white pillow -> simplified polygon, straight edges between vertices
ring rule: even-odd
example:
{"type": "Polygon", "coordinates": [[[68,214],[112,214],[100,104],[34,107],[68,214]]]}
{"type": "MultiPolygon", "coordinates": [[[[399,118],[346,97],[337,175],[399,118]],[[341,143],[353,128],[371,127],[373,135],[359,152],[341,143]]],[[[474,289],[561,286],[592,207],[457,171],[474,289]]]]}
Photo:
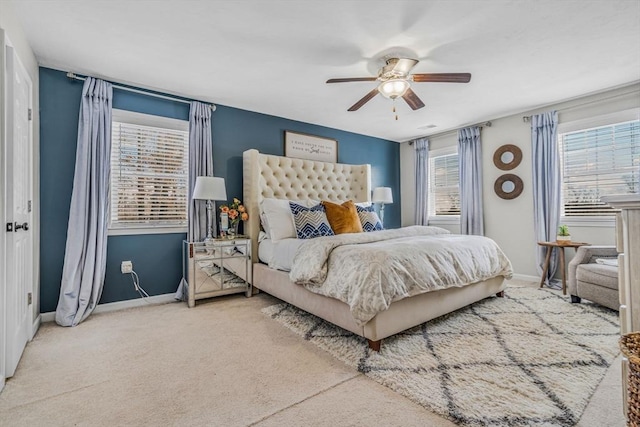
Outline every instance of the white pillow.
{"type": "Polygon", "coordinates": [[[618,259],[616,258],[596,258],[595,260],[597,264],[612,266],[618,267],[618,259]]]}
{"type": "Polygon", "coordinates": [[[358,202],[353,204],[362,208],[367,208],[373,204],[370,202],[358,202]]]}
{"type": "Polygon", "coordinates": [[[262,228],[264,231],[262,232],[261,230],[261,233],[266,233],[265,238],[269,238],[270,234],[271,234],[270,231],[266,216],[261,210],[260,213],[260,219],[262,228]]]}
{"type": "MultiPolygon", "coordinates": [[[[264,198],[260,204],[261,217],[263,220],[263,227],[271,240],[276,241],[288,238],[297,238],[293,215],[289,205],[290,200],[280,199],[264,198]]],[[[306,207],[311,207],[317,205],[320,201],[314,200],[295,201],[292,201],[306,207]]]]}

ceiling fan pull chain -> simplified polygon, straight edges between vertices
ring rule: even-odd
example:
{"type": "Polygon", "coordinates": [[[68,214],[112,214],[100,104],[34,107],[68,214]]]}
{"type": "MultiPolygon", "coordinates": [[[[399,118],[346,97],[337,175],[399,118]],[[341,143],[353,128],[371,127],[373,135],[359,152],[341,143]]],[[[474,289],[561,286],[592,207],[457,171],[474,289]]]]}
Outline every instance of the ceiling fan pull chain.
{"type": "MultiPolygon", "coordinates": [[[[394,97],[392,101],[393,103],[392,112],[395,113],[396,113],[395,98],[394,97]]],[[[398,115],[396,114],[395,115],[395,119],[397,122],[398,118],[398,115]]]]}

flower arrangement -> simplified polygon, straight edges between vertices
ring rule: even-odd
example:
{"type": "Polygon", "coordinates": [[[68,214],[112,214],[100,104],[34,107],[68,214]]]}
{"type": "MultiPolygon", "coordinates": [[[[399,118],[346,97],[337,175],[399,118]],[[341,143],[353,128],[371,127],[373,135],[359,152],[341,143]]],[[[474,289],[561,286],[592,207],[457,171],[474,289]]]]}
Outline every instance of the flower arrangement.
{"type": "Polygon", "coordinates": [[[223,205],[220,206],[220,211],[227,214],[229,218],[230,226],[229,230],[233,232],[231,233],[237,234],[238,225],[241,220],[245,221],[249,219],[249,215],[246,209],[241,200],[234,198],[232,203],[223,205]]]}

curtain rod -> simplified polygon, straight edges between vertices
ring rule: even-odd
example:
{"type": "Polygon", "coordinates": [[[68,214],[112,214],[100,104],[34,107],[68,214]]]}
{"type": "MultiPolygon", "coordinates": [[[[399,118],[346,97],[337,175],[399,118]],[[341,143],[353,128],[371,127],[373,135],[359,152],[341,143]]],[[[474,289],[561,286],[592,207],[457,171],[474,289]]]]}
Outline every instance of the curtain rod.
{"type": "MultiPolygon", "coordinates": [[[[634,93],[639,92],[636,90],[632,90],[630,91],[621,93],[608,97],[589,101],[574,105],[558,110],[559,114],[563,112],[570,111],[577,108],[580,108],[587,105],[603,102],[620,97],[627,96],[634,93]]],[[[532,116],[531,115],[527,116],[523,116],[522,119],[524,123],[529,122],[532,116]]]]}
{"type": "MultiPolygon", "coordinates": [[[[486,127],[491,127],[492,125],[491,121],[487,121],[474,125],[466,126],[463,128],[472,127],[479,127],[481,128],[486,127]]],[[[439,136],[455,132],[457,132],[457,130],[453,130],[445,132],[438,134],[433,134],[439,136]]],[[[415,140],[415,139],[413,140],[409,141],[409,145],[413,145],[415,140]]],[[[420,139],[421,138],[416,138],[416,139],[420,139]]]]}
{"type": "MultiPolygon", "coordinates": [[[[116,89],[123,90],[144,95],[158,98],[167,100],[189,104],[191,101],[186,100],[175,97],[168,96],[142,90],[132,88],[115,84],[112,84],[112,87],[116,89]]],[[[77,75],[72,72],[67,72],[67,78],[73,79],[81,81],[85,81],[87,77],[81,77],[77,75]]],[[[213,104],[208,103],[212,111],[215,111],[217,107],[213,104]]]]}

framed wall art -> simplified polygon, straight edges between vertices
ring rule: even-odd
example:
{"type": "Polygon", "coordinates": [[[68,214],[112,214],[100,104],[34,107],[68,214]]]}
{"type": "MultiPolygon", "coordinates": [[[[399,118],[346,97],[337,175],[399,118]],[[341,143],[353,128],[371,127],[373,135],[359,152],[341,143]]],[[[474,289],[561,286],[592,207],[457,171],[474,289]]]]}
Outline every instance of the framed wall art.
{"type": "Polygon", "coordinates": [[[338,161],[338,140],[296,132],[286,130],[284,133],[285,147],[285,156],[288,157],[335,163],[338,161]]]}

